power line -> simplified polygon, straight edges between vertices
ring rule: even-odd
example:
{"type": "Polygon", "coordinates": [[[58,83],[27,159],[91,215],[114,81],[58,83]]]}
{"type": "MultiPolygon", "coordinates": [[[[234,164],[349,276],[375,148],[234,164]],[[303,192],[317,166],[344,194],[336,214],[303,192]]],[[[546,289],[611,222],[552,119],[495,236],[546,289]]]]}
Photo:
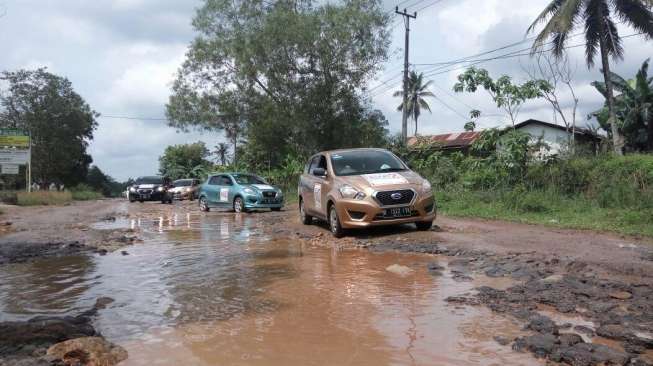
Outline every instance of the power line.
{"type": "Polygon", "coordinates": [[[457,110],[455,109],[445,102],[435,94],[433,94],[433,97],[440,103],[448,109],[453,112],[459,116],[464,119],[467,119],[468,117],[464,115],[457,110]]]}
{"type": "Polygon", "coordinates": [[[439,3],[443,1],[444,0],[435,0],[435,1],[416,10],[418,12],[430,7],[439,3]]]}
{"type": "MultiPolygon", "coordinates": [[[[465,65],[449,68],[445,66],[423,71],[425,76],[434,76],[439,75],[453,71],[460,70],[486,62],[498,60],[531,55],[531,52],[522,52],[531,49],[527,48],[514,51],[504,54],[492,57],[481,59],[468,59],[459,63],[468,63],[465,65]]],[[[370,97],[374,97],[383,93],[384,93],[397,85],[396,81],[390,86],[389,82],[397,77],[387,80],[384,84],[390,87],[389,89],[385,89],[378,85],[370,96],[370,97]]],[[[564,47],[564,49],[568,49],[586,46],[587,43],[573,45],[564,47]]],[[[643,33],[634,33],[636,34],[630,34],[620,38],[628,38],[645,34],[643,33]]],[[[553,48],[549,48],[540,52],[549,52],[553,50],[553,48]]],[[[452,66],[456,64],[452,62],[447,66],[452,66]]],[[[486,54],[491,52],[489,50],[483,53],[486,54]]],[[[551,44],[553,42],[550,42],[545,45],[551,44]]],[[[496,50],[492,50],[493,53],[496,50]]]]}
{"type": "Polygon", "coordinates": [[[129,120],[142,120],[163,121],[169,121],[169,119],[161,117],[148,117],[130,116],[110,115],[106,115],[100,114],[99,118],[122,119],[129,120]]]}

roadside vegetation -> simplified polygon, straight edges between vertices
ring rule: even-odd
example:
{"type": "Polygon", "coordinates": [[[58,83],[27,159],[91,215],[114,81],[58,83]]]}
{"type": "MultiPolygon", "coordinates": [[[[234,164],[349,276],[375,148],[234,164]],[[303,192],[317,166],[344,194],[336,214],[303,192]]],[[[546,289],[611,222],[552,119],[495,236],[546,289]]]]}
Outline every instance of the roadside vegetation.
{"type": "Polygon", "coordinates": [[[536,158],[529,153],[528,138],[519,141],[519,136],[508,136],[516,148],[509,150],[483,150],[483,140],[474,145],[472,153],[467,156],[457,153],[447,155],[425,143],[418,151],[403,152],[408,162],[436,187],[436,199],[440,212],[447,215],[499,219],[561,227],[612,231],[624,234],[653,236],[653,156],[641,154],[618,156],[608,154],[595,156],[581,154],[571,157],[551,157],[547,159],[536,158]]]}
{"type": "Polygon", "coordinates": [[[22,191],[6,192],[8,191],[3,192],[3,202],[24,206],[55,205],[61,205],[68,204],[74,201],[84,201],[100,199],[104,197],[102,193],[92,190],[87,186],[80,186],[68,191],[44,191],[26,192],[22,191]]]}

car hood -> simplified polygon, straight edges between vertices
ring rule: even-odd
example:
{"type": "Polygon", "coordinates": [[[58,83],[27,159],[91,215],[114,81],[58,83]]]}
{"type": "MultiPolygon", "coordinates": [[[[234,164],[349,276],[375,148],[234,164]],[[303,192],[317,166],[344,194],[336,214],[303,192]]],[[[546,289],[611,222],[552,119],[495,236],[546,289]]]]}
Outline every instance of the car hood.
{"type": "Polygon", "coordinates": [[[407,188],[416,188],[422,185],[424,180],[420,175],[412,171],[408,170],[408,171],[382,173],[347,176],[339,176],[337,181],[343,184],[348,184],[362,190],[373,190],[378,191],[383,190],[407,188]]]}
{"type": "Polygon", "coordinates": [[[160,184],[141,184],[139,185],[135,185],[134,188],[139,189],[151,189],[156,188],[162,185],[160,184]]]}
{"type": "Polygon", "coordinates": [[[245,185],[243,186],[254,188],[261,191],[266,190],[277,190],[276,188],[268,184],[251,184],[249,185],[245,185]]]}
{"type": "Polygon", "coordinates": [[[191,189],[194,187],[190,186],[177,186],[170,189],[170,191],[174,192],[183,191],[187,189],[191,189]]]}

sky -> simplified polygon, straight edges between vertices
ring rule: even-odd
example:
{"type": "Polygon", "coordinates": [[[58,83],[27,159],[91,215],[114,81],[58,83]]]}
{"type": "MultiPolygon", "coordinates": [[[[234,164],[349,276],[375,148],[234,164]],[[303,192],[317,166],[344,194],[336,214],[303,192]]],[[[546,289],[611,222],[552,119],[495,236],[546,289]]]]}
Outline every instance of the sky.
{"type": "MultiPolygon", "coordinates": [[[[0,0],[0,70],[32,69],[45,66],[53,73],[67,77],[77,91],[101,116],[89,149],[95,164],[111,176],[121,181],[131,177],[155,174],[158,170],[158,159],[167,145],[204,141],[210,149],[224,138],[216,133],[180,133],[165,124],[164,111],[174,76],[194,35],[191,20],[202,0],[0,0]]],[[[411,21],[410,60],[415,70],[425,72],[432,84],[430,89],[438,98],[429,100],[431,114],[424,110],[418,125],[420,135],[461,131],[471,108],[483,111],[477,127],[484,128],[504,125],[509,121],[505,113],[497,109],[484,91],[457,94],[451,91],[457,75],[464,70],[454,67],[440,69],[426,64],[455,60],[524,40],[527,27],[546,4],[548,0],[419,0],[397,1],[383,0],[383,6],[391,15],[396,4],[418,13],[417,19],[411,21]]],[[[395,111],[400,99],[391,96],[393,91],[400,89],[403,64],[404,25],[397,16],[391,32],[390,56],[383,69],[369,84],[371,106],[381,110],[389,121],[392,134],[401,130],[401,113],[395,111]]],[[[575,73],[573,86],[579,99],[578,125],[585,126],[589,113],[603,105],[602,96],[588,83],[601,79],[599,68],[587,69],[583,60],[583,47],[568,50],[575,73]]],[[[624,39],[625,59],[613,66],[613,71],[631,77],[646,58],[653,54],[653,43],[638,36],[624,39]]],[[[486,68],[494,78],[506,74],[523,83],[526,77],[523,69],[533,61],[527,56],[483,62],[476,66],[486,68]]],[[[544,99],[528,101],[519,113],[518,120],[534,118],[555,123],[552,109],[544,99]]],[[[529,42],[486,55],[483,59],[528,48],[529,42]]],[[[571,108],[569,93],[561,93],[564,108],[571,108]]],[[[570,45],[583,43],[582,36],[570,39],[570,45]]],[[[633,30],[621,26],[621,35],[634,34],[633,30]]],[[[413,133],[414,126],[409,125],[409,133],[413,133]]]]}

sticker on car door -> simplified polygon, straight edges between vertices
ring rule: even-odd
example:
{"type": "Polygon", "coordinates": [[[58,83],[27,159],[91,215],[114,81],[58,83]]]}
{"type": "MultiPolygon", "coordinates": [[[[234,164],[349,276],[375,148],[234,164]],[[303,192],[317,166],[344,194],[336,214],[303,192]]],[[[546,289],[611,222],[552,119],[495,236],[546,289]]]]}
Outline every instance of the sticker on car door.
{"type": "Polygon", "coordinates": [[[229,188],[221,188],[220,191],[220,202],[228,202],[229,188]]]}
{"type": "Polygon", "coordinates": [[[317,183],[313,186],[314,199],[315,210],[319,210],[322,208],[321,197],[321,184],[317,183]]]}

